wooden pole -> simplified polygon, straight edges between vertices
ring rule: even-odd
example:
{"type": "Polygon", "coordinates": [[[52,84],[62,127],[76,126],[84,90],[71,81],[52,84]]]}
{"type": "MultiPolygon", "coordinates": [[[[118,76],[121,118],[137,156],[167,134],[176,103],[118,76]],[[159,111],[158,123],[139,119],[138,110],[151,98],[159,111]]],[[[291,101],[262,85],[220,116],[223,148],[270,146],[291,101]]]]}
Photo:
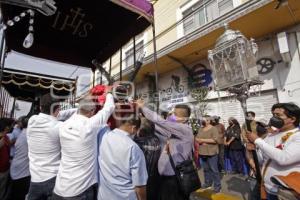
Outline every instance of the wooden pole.
{"type": "Polygon", "coordinates": [[[158,69],[157,54],[156,37],[155,27],[155,23],[154,20],[152,24],[153,40],[153,48],[154,50],[153,55],[155,70],[155,97],[154,99],[156,107],[156,111],[158,114],[159,110],[159,98],[158,81],[158,69]]]}
{"type": "Polygon", "coordinates": [[[134,36],[133,38],[133,61],[134,61],[133,66],[135,69],[136,65],[136,41],[134,36]]]}
{"type": "Polygon", "coordinates": [[[109,76],[111,76],[112,64],[112,58],[110,56],[109,69],[109,76]]]}

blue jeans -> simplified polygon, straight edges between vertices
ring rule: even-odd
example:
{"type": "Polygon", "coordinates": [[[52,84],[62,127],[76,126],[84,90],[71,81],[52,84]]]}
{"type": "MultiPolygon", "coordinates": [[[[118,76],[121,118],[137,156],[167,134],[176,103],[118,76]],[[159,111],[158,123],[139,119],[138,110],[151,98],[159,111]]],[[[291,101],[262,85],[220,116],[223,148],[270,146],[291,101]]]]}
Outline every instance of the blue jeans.
{"type": "Polygon", "coordinates": [[[229,153],[230,159],[232,166],[233,173],[234,172],[238,172],[236,173],[244,174],[244,159],[245,161],[244,154],[244,150],[231,150],[230,148],[229,153]]]}
{"type": "Polygon", "coordinates": [[[267,193],[267,200],[278,200],[278,199],[277,195],[272,195],[274,194],[267,193]]]}
{"type": "Polygon", "coordinates": [[[97,196],[98,184],[95,184],[91,186],[86,190],[82,193],[76,196],[72,197],[62,197],[54,193],[53,194],[52,199],[50,200],[97,200],[97,196]]]}
{"type": "Polygon", "coordinates": [[[219,192],[221,189],[221,181],[219,172],[218,167],[218,153],[217,155],[209,156],[200,156],[203,162],[204,175],[205,179],[205,186],[212,186],[213,183],[214,185],[214,190],[215,192],[219,192]]]}
{"type": "Polygon", "coordinates": [[[50,200],[52,195],[52,194],[55,184],[56,177],[55,177],[46,181],[37,183],[31,182],[30,181],[30,185],[28,195],[28,200],[50,200]]]}

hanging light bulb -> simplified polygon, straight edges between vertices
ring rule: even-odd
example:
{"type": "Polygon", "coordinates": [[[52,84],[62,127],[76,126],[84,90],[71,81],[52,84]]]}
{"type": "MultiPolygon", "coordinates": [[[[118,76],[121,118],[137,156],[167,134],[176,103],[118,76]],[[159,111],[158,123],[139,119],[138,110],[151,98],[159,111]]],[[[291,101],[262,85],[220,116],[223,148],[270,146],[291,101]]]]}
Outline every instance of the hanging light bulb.
{"type": "Polygon", "coordinates": [[[30,14],[29,25],[29,29],[28,27],[29,32],[27,36],[25,38],[23,43],[23,47],[25,48],[29,48],[33,45],[34,41],[34,33],[33,35],[34,30],[33,25],[34,21],[33,16],[34,18],[34,12],[33,10],[29,10],[26,12],[30,14]]]}
{"type": "Polygon", "coordinates": [[[19,16],[15,16],[14,19],[15,22],[19,22],[20,21],[20,17],[19,16]]]}
{"type": "Polygon", "coordinates": [[[25,11],[24,13],[23,11],[20,15],[20,17],[25,17],[26,15],[25,11]]]}
{"type": "Polygon", "coordinates": [[[34,36],[33,34],[34,30],[33,26],[34,22],[34,17],[35,13],[33,10],[29,9],[28,10],[21,13],[17,16],[16,16],[11,20],[9,20],[5,23],[7,24],[0,24],[0,29],[6,30],[6,29],[11,27],[13,26],[20,21],[27,15],[29,15],[30,16],[29,21],[29,26],[28,30],[29,32],[27,36],[25,38],[23,43],[23,47],[26,48],[30,48],[33,44],[34,40],[34,36]]]}
{"type": "Polygon", "coordinates": [[[14,21],[10,20],[8,20],[7,23],[8,26],[13,26],[14,25],[14,21]]]}

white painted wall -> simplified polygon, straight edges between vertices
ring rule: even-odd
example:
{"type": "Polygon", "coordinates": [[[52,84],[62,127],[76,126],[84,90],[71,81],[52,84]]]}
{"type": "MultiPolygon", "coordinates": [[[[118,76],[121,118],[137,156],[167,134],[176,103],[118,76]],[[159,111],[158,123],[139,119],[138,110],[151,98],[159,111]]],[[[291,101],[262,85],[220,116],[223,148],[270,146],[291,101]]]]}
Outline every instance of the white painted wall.
{"type": "Polygon", "coordinates": [[[278,91],[279,101],[282,102],[293,102],[299,105],[300,105],[300,66],[299,47],[298,49],[299,44],[300,44],[298,39],[297,41],[296,33],[292,32],[294,33],[289,33],[289,46],[292,59],[291,63],[288,64],[288,67],[282,69],[280,74],[279,72],[281,82],[282,80],[283,85],[283,89],[278,91]]]}

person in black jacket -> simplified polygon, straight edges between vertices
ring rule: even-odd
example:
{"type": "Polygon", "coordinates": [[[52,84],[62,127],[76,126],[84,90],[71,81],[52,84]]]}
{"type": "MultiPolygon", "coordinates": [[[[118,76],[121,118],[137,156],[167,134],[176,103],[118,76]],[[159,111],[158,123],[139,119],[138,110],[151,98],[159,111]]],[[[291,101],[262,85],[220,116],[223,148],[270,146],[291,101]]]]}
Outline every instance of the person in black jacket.
{"type": "Polygon", "coordinates": [[[158,161],[160,156],[161,150],[159,138],[154,134],[155,130],[155,125],[151,122],[145,118],[141,117],[141,125],[139,130],[137,134],[134,139],[135,143],[136,142],[143,152],[145,156],[146,163],[148,175],[147,188],[146,186],[147,196],[147,200],[155,200],[159,199],[159,191],[160,186],[159,184],[160,182],[158,170],[158,161]]]}
{"type": "Polygon", "coordinates": [[[241,130],[239,122],[234,118],[232,118],[232,117],[228,119],[229,126],[226,131],[225,134],[224,141],[224,145],[228,148],[229,152],[229,155],[232,166],[232,171],[236,173],[243,174],[244,172],[243,168],[244,160],[244,147],[241,140],[241,130]]]}

